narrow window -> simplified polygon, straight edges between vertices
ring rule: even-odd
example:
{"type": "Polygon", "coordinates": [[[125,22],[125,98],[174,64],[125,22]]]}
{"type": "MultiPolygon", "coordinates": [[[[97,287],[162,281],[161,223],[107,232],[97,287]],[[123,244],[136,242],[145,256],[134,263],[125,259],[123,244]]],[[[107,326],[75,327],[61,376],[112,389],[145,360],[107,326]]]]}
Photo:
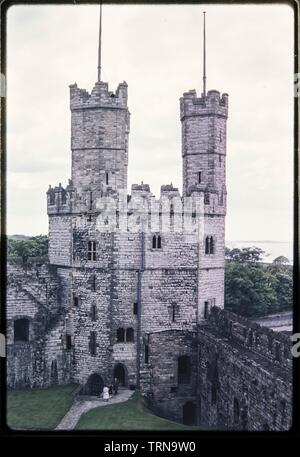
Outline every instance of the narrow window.
{"type": "Polygon", "coordinates": [[[211,235],[210,240],[210,245],[209,252],[210,254],[214,254],[215,249],[214,244],[214,239],[211,235]]]}
{"type": "Polygon", "coordinates": [[[174,215],[174,205],[175,204],[171,203],[170,208],[170,215],[174,215]]]}
{"type": "Polygon", "coordinates": [[[105,174],[106,185],[110,184],[109,183],[109,175],[107,171],[105,174]]]}
{"type": "Polygon", "coordinates": [[[172,305],[172,322],[175,322],[176,318],[176,305],[172,305]]]}
{"type": "Polygon", "coordinates": [[[133,314],[136,315],[138,314],[138,304],[136,301],[133,306],[133,314]]]}
{"type": "Polygon", "coordinates": [[[207,236],[205,240],[205,254],[209,254],[210,252],[210,237],[207,236]]]}
{"type": "Polygon", "coordinates": [[[94,273],[92,276],[92,291],[96,291],[96,276],[94,273]]]}
{"type": "Polygon", "coordinates": [[[157,238],[157,248],[160,249],[161,249],[161,238],[160,234],[157,238]]]}
{"type": "Polygon", "coordinates": [[[88,244],[88,260],[95,261],[96,261],[96,242],[94,241],[89,241],[88,244]]]}
{"type": "Polygon", "coordinates": [[[145,344],[144,349],[144,356],[145,364],[148,364],[149,362],[149,348],[148,344],[145,344]]]}
{"type": "Polygon", "coordinates": [[[63,190],[61,194],[61,196],[62,204],[66,204],[66,192],[63,190]]]}
{"type": "Polygon", "coordinates": [[[154,235],[152,239],[152,248],[155,249],[156,249],[157,245],[156,240],[156,235],[154,235]]]}
{"type": "Polygon", "coordinates": [[[208,318],[209,310],[209,303],[210,302],[206,301],[204,303],[204,319],[207,319],[208,318]]]}
{"type": "Polygon", "coordinates": [[[96,321],[96,315],[97,313],[96,306],[94,303],[91,307],[91,319],[92,321],[96,321]]]}
{"type": "Polygon", "coordinates": [[[93,206],[93,195],[91,191],[89,194],[89,210],[92,210],[93,206]]]}
{"type": "Polygon", "coordinates": [[[126,331],[126,342],[134,342],[134,332],[133,328],[127,328],[126,331]]]}
{"type": "Polygon", "coordinates": [[[237,399],[235,398],[234,397],[233,412],[233,416],[234,424],[238,424],[239,423],[240,413],[239,403],[237,399]]]}
{"type": "Polygon", "coordinates": [[[87,217],[87,222],[90,222],[88,223],[92,222],[92,217],[93,216],[89,215],[87,217]]]}
{"type": "Polygon", "coordinates": [[[204,204],[208,204],[206,205],[210,204],[210,197],[208,192],[205,192],[204,195],[204,204]]]}
{"type": "Polygon", "coordinates": [[[71,350],[72,348],[72,336],[70,334],[66,334],[66,348],[67,350],[71,350]]]}
{"type": "Polygon", "coordinates": [[[200,170],[198,173],[198,184],[201,184],[202,180],[202,173],[200,170]]]}
{"type": "Polygon", "coordinates": [[[178,384],[188,384],[190,383],[191,369],[190,357],[188,356],[182,356],[178,358],[178,384]]]}
{"type": "Polygon", "coordinates": [[[193,211],[192,214],[192,218],[196,218],[196,211],[193,211]]]}
{"type": "Polygon", "coordinates": [[[90,354],[94,356],[95,354],[96,356],[96,332],[92,331],[91,333],[90,331],[90,354]]]}
{"type": "Polygon", "coordinates": [[[123,328],[118,328],[117,331],[117,342],[124,342],[125,340],[125,332],[123,328]]]}
{"type": "Polygon", "coordinates": [[[14,341],[16,342],[20,341],[25,342],[29,341],[29,320],[25,318],[21,318],[23,319],[18,319],[14,321],[14,341]]]}

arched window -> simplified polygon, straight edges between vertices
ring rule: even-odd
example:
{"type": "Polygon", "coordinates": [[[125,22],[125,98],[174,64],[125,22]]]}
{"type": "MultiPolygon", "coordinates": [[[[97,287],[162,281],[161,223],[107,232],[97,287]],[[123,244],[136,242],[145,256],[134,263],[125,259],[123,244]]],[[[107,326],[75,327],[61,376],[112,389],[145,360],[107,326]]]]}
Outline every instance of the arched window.
{"type": "Polygon", "coordinates": [[[234,424],[238,424],[239,423],[240,413],[239,403],[237,399],[235,398],[234,397],[233,408],[233,418],[234,424]]]}
{"type": "Polygon", "coordinates": [[[198,173],[198,183],[199,185],[202,181],[202,173],[200,170],[198,173]]]}
{"type": "Polygon", "coordinates": [[[117,342],[124,342],[125,340],[125,332],[123,328],[118,328],[117,331],[117,342]]]}
{"type": "Polygon", "coordinates": [[[105,174],[106,185],[110,184],[109,183],[109,175],[107,171],[105,174]]]}
{"type": "Polygon", "coordinates": [[[152,239],[152,249],[161,249],[162,243],[161,236],[159,235],[154,235],[152,239]]]}
{"type": "Polygon", "coordinates": [[[157,248],[160,249],[161,249],[161,237],[162,236],[158,235],[157,240],[157,248]]]}
{"type": "Polygon", "coordinates": [[[205,239],[205,254],[214,254],[215,252],[215,244],[214,237],[212,236],[207,236],[205,239]]]}
{"type": "Polygon", "coordinates": [[[20,341],[25,342],[29,341],[29,320],[25,318],[21,318],[23,319],[18,319],[14,321],[14,341],[16,342],[20,341]]]}
{"type": "Polygon", "coordinates": [[[152,239],[152,248],[155,249],[157,248],[157,242],[156,235],[154,235],[152,239]]]}
{"type": "Polygon", "coordinates": [[[191,366],[190,357],[188,356],[182,356],[178,358],[178,384],[188,384],[190,383],[191,371],[191,366]]]}
{"type": "Polygon", "coordinates": [[[126,342],[134,342],[134,332],[133,328],[127,328],[126,331],[126,342]]]}
{"type": "Polygon", "coordinates": [[[205,254],[209,254],[210,248],[210,243],[209,245],[210,241],[209,242],[210,238],[211,237],[206,237],[205,242],[205,254]]]}

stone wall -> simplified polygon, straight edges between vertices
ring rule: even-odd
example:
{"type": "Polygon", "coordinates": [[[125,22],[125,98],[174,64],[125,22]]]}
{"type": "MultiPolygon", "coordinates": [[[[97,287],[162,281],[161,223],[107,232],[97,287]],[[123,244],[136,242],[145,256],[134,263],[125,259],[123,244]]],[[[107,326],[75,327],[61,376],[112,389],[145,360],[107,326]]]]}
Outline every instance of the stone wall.
{"type": "Polygon", "coordinates": [[[269,329],[258,325],[246,319],[224,310],[213,308],[206,325],[199,326],[198,337],[199,383],[198,390],[200,410],[200,423],[205,426],[214,426],[218,428],[243,429],[256,431],[267,430],[287,430],[291,427],[292,415],[292,378],[291,343],[286,335],[278,334],[269,329]],[[277,344],[281,345],[279,350],[275,349],[277,344]]]}

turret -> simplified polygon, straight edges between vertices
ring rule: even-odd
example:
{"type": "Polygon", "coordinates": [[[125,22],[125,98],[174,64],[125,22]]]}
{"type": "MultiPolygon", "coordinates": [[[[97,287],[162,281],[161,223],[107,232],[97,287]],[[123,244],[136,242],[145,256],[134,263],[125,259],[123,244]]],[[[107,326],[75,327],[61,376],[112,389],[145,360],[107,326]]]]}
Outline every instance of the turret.
{"type": "Polygon", "coordinates": [[[128,141],[130,114],[127,107],[127,84],[124,82],[120,84],[115,92],[109,91],[107,83],[99,81],[95,85],[90,95],[86,90],[78,88],[76,84],[70,86],[71,132],[72,166],[72,180],[77,191],[99,191],[127,189],[128,141]]]}

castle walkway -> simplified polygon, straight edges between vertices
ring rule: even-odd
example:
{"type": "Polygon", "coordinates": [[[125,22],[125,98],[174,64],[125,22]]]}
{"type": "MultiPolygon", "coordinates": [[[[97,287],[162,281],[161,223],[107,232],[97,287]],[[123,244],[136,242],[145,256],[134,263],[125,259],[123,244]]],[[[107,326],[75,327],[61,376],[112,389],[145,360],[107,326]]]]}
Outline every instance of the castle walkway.
{"type": "Polygon", "coordinates": [[[113,404],[125,402],[133,395],[134,391],[126,389],[119,389],[118,395],[111,396],[108,402],[104,402],[101,398],[92,397],[88,397],[83,398],[77,397],[74,402],[69,411],[55,429],[56,430],[73,430],[80,419],[81,415],[93,409],[101,406],[105,406],[113,404]]]}

